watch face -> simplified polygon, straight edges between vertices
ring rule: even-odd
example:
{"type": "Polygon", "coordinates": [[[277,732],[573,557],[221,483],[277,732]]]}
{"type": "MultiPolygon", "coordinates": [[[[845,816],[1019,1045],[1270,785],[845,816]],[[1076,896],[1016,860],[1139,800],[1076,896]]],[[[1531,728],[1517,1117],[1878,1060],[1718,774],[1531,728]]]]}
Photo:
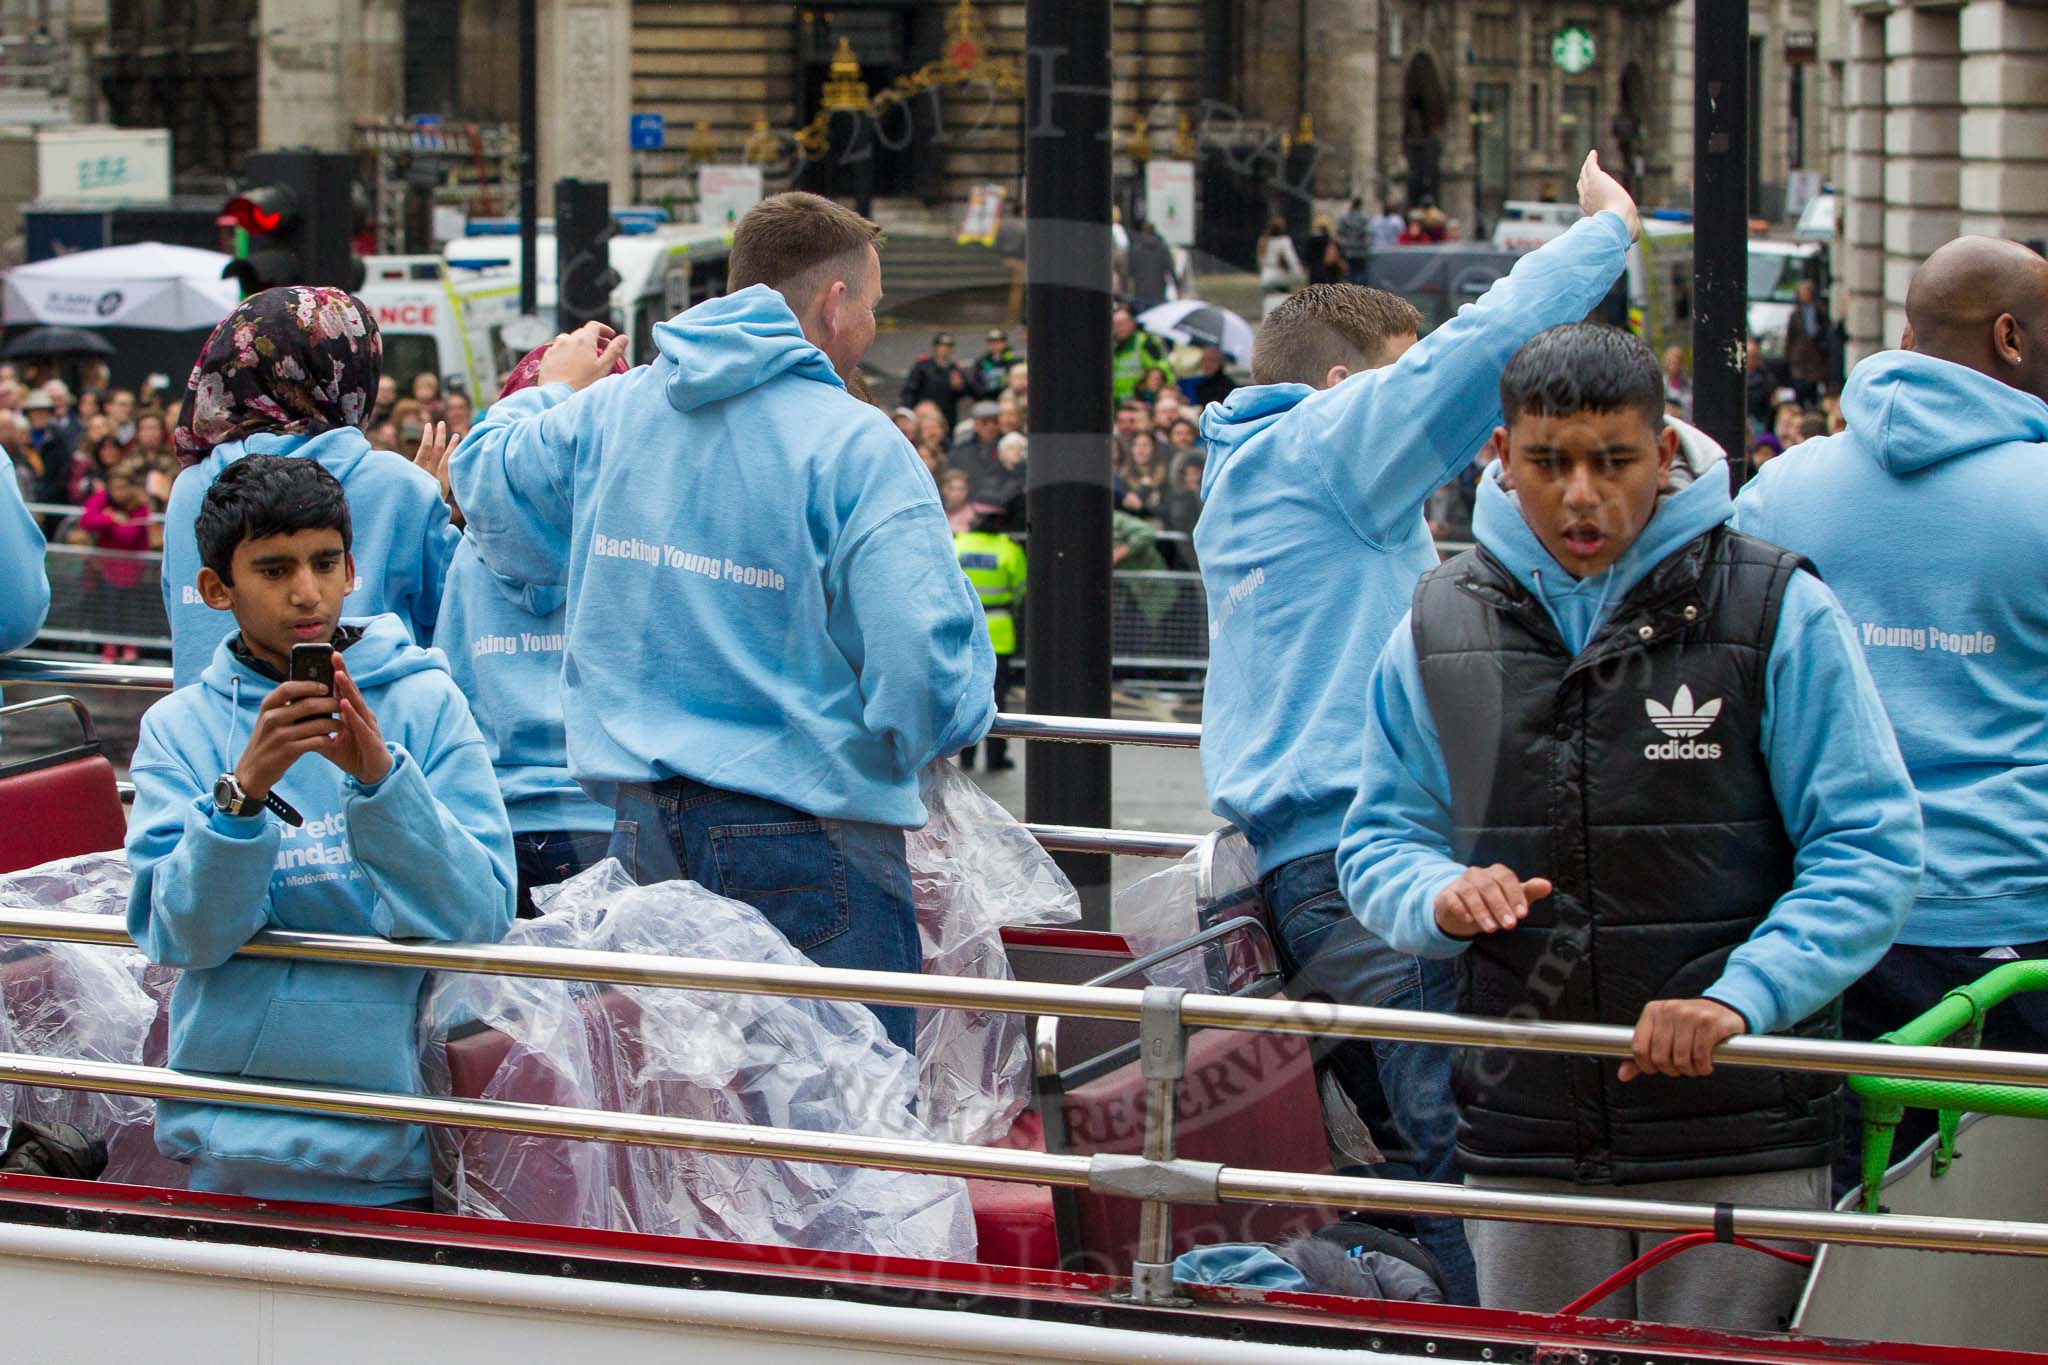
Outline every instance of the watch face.
{"type": "Polygon", "coordinates": [[[231,775],[222,775],[216,782],[213,793],[215,804],[230,814],[240,814],[245,800],[244,795],[231,775]]]}

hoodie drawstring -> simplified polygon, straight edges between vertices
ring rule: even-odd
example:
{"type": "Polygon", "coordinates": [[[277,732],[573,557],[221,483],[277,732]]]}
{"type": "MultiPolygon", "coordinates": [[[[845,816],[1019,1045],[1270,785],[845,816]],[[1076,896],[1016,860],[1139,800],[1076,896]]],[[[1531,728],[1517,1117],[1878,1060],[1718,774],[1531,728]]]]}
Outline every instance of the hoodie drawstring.
{"type": "Polygon", "coordinates": [[[232,766],[236,755],[234,749],[235,729],[239,714],[239,700],[240,678],[238,674],[231,674],[229,681],[230,704],[225,722],[222,744],[223,763],[232,766]]]}

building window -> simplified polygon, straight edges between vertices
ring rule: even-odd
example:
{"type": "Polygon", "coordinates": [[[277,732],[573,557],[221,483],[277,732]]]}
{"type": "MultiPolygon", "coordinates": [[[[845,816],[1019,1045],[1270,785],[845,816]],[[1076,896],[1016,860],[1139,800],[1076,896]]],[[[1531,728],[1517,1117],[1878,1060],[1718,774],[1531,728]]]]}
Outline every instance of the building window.
{"type": "Polygon", "coordinates": [[[1473,15],[1472,46],[1475,61],[1486,64],[1513,65],[1517,48],[1515,19],[1512,14],[1479,12],[1473,15]]]}
{"type": "Polygon", "coordinates": [[[1545,148],[1544,120],[1545,112],[1545,87],[1542,81],[1532,81],[1529,85],[1529,105],[1527,138],[1530,149],[1540,154],[1545,148]]]}
{"type": "Polygon", "coordinates": [[[1557,122],[1560,151],[1567,161],[1575,163],[1590,149],[1598,146],[1600,140],[1598,118],[1598,87],[1586,84],[1568,84],[1563,87],[1561,106],[1557,122]]]}
{"type": "Polygon", "coordinates": [[[456,0],[407,0],[404,10],[403,96],[406,115],[454,116],[458,111],[459,35],[459,11],[456,0]]]}

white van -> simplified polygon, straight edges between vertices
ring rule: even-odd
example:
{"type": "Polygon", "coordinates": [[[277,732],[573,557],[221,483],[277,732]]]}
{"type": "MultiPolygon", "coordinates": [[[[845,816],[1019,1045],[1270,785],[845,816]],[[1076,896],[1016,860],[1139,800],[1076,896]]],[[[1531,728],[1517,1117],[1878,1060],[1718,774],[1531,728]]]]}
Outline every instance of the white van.
{"type": "MultiPolygon", "coordinates": [[[[663,225],[651,232],[620,234],[609,241],[610,264],[621,278],[611,295],[612,321],[629,335],[628,365],[644,364],[654,356],[653,327],[704,300],[724,293],[731,234],[720,225],[663,225]]],[[[450,272],[511,281],[515,314],[521,245],[517,234],[453,238],[443,250],[450,272]]],[[[537,295],[541,317],[550,320],[556,304],[555,237],[544,231],[537,239],[537,295]]]]}

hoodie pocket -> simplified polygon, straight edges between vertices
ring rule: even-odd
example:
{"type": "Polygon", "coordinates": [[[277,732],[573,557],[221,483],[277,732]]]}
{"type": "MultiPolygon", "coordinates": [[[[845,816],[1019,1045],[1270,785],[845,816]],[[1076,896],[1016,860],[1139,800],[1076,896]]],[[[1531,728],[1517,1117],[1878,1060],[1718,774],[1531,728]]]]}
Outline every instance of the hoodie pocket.
{"type": "Polygon", "coordinates": [[[802,953],[844,933],[850,925],[851,915],[840,832],[836,825],[815,820],[762,824],[713,826],[709,832],[721,894],[753,906],[802,953]]]}
{"type": "Polygon", "coordinates": [[[244,1073],[252,1078],[266,1078],[398,1093],[418,1092],[417,1062],[412,1043],[417,1013],[413,1003],[358,1001],[313,1002],[279,998],[271,1000],[244,1073]]]}

